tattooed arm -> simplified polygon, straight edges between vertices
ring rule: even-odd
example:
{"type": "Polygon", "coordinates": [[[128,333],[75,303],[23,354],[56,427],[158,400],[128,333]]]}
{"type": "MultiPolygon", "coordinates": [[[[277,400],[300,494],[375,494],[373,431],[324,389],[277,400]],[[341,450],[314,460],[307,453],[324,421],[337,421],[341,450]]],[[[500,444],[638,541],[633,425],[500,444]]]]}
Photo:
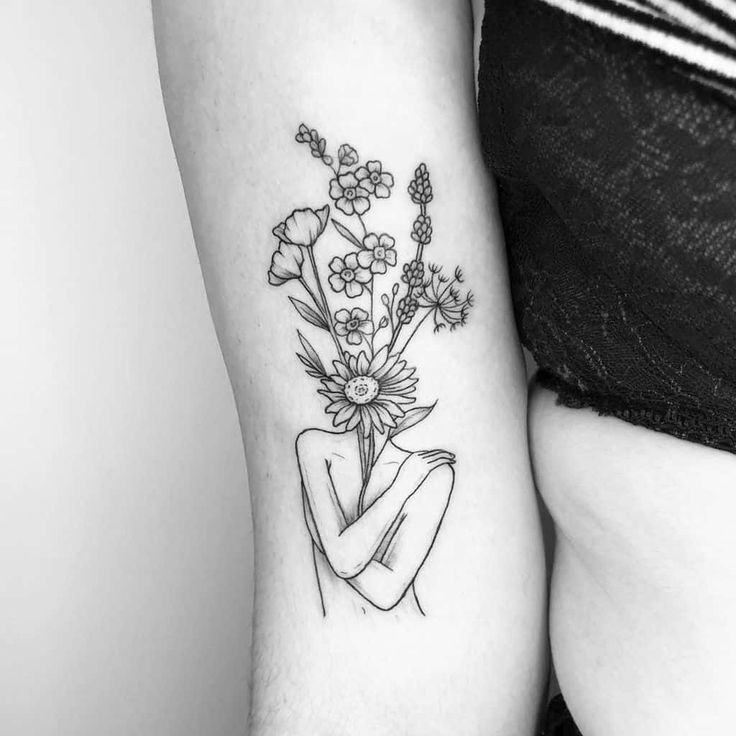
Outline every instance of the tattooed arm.
{"type": "Polygon", "coordinates": [[[164,96],[213,318],[232,384],[244,438],[255,529],[256,569],[251,736],[312,736],[316,734],[443,736],[449,733],[532,736],[546,678],[545,568],[527,448],[525,376],[510,306],[503,247],[493,191],[482,164],[476,129],[471,12],[458,0],[314,0],[159,0],[153,5],[164,96]]]}

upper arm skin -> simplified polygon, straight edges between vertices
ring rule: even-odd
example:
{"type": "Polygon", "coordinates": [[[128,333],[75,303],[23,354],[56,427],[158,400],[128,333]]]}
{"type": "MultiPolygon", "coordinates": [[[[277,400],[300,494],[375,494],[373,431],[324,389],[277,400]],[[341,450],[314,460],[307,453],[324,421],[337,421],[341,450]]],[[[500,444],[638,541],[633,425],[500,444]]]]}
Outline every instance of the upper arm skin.
{"type": "MultiPolygon", "coordinates": [[[[481,158],[476,121],[471,7],[461,0],[155,0],[154,16],[164,99],[214,321],[233,386],[244,436],[255,526],[256,570],[253,736],[324,733],[444,735],[450,732],[531,735],[546,676],[545,565],[527,445],[525,375],[510,302],[503,242],[493,188],[481,158]],[[391,196],[369,213],[370,226],[393,235],[405,263],[415,209],[406,191],[416,165],[425,161],[431,172],[435,198],[431,204],[433,239],[427,250],[428,262],[462,267],[476,301],[466,327],[418,334],[406,355],[418,372],[417,404],[438,403],[429,418],[400,438],[409,449],[446,448],[457,455],[454,491],[439,534],[420,576],[422,604],[429,614],[416,625],[323,619],[316,596],[309,536],[304,525],[294,439],[305,427],[331,428],[324,401],[294,355],[299,346],[295,328],[305,329],[286,297],[292,286],[270,287],[265,278],[275,244],[271,229],[296,207],[334,206],[327,194],[330,172],[293,140],[300,122],[318,129],[332,150],[348,141],[364,160],[380,159],[396,180],[391,196]]],[[[315,247],[314,254],[324,268],[340,243],[332,229],[315,247]]]]}

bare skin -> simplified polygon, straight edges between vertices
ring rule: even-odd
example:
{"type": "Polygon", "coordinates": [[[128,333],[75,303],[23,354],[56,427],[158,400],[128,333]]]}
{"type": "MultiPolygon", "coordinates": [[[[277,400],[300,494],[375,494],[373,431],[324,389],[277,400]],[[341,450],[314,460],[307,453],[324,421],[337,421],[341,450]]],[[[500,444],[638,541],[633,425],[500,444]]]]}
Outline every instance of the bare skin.
{"type": "Polygon", "coordinates": [[[733,527],[736,516],[736,456],[671,437],[586,410],[557,407],[553,393],[535,387],[530,407],[530,431],[537,484],[556,521],[557,535],[550,614],[553,656],[561,688],[584,736],[718,735],[731,732],[736,712],[731,686],[736,679],[736,544],[733,527]]]}
{"type": "Polygon", "coordinates": [[[356,432],[335,433],[311,429],[301,434],[296,444],[303,484],[305,518],[312,538],[315,570],[318,579],[323,609],[326,614],[348,609],[366,616],[378,610],[393,610],[397,615],[405,613],[423,613],[414,588],[414,579],[427,556],[438,532],[452,493],[454,455],[444,450],[409,452],[397,446],[385,436],[367,487],[365,513],[361,516],[356,515],[361,481],[356,432]]]}

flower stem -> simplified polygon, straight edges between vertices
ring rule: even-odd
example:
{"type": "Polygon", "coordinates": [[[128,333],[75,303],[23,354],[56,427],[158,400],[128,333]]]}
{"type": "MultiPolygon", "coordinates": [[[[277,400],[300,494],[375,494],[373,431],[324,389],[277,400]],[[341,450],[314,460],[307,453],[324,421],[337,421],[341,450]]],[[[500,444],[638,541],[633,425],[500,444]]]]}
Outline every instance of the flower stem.
{"type": "Polygon", "coordinates": [[[374,282],[370,282],[367,286],[370,296],[370,314],[371,322],[373,326],[373,331],[371,334],[370,339],[371,353],[373,353],[376,319],[375,321],[374,308],[374,282]]]}
{"type": "Polygon", "coordinates": [[[403,346],[399,352],[403,352],[405,350],[409,343],[428,316],[431,314],[432,310],[428,309],[425,313],[423,317],[417,322],[412,331],[407,338],[403,346]]]}
{"type": "MultiPolygon", "coordinates": [[[[358,515],[360,516],[364,513],[365,499],[367,488],[369,482],[374,461],[374,456],[375,448],[373,431],[371,431],[368,437],[368,447],[363,449],[364,463],[364,467],[362,484],[358,500],[358,515]]],[[[365,440],[363,433],[363,422],[361,421],[359,436],[359,440],[362,444],[365,440]]]]}
{"type": "Polygon", "coordinates": [[[323,306],[303,276],[299,277],[300,282],[311,298],[313,302],[322,316],[324,317],[326,322],[329,322],[329,314],[325,314],[324,311],[323,306]]]}
{"type": "Polygon", "coordinates": [[[360,214],[356,212],[357,213],[355,213],[362,227],[363,232],[364,234],[364,238],[367,233],[368,233],[367,228],[361,214],[360,214]]]}
{"type": "Polygon", "coordinates": [[[309,258],[314,275],[323,308],[330,333],[337,349],[338,359],[344,363],[343,351],[333,324],[331,314],[323,288],[321,284],[313,251],[313,248],[309,247],[307,250],[309,258]]]}

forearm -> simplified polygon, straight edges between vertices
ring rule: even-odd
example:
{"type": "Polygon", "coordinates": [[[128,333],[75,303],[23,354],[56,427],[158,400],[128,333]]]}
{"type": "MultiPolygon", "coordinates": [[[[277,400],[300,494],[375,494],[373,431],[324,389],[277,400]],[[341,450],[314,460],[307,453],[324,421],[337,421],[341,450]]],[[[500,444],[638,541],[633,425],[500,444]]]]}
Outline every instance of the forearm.
{"type": "MultiPolygon", "coordinates": [[[[531,734],[545,676],[544,565],[526,444],[524,376],[509,303],[501,238],[475,135],[469,21],[462,4],[432,0],[363,4],[336,2],[254,2],[245,10],[235,3],[192,5],[178,2],[159,15],[158,32],[167,105],[212,309],[240,412],[254,512],[257,559],[253,736],[349,733],[357,735],[531,734]],[[403,355],[422,377],[410,404],[386,409],[397,423],[410,407],[438,405],[428,418],[395,440],[411,449],[445,446],[457,453],[456,488],[441,529],[415,584],[428,617],[415,620],[365,607],[365,613],[323,618],[299,498],[300,477],[293,455],[293,440],[305,426],[354,435],[323,411],[337,405],[336,390],[318,397],[321,376],[305,376],[293,353],[304,353],[296,328],[317,345],[327,374],[335,375],[336,339],[356,355],[360,349],[318,326],[306,325],[284,297],[298,295],[298,283],[270,287],[264,277],[279,239],[269,234],[294,208],[331,206],[331,214],[363,235],[357,218],[341,212],[329,187],[336,173],[293,137],[303,119],[328,138],[331,157],[345,140],[356,146],[361,162],[379,158],[396,179],[389,199],[372,198],[367,229],[394,234],[400,261],[386,277],[387,287],[354,298],[326,283],[332,258],[350,253],[350,246],[330,224],[313,252],[323,273],[331,320],[340,307],[360,304],[380,325],[381,294],[400,284],[397,300],[408,295],[400,265],[417,257],[417,242],[408,237],[420,207],[406,191],[419,162],[427,162],[435,194],[429,206],[434,231],[423,262],[445,264],[445,274],[462,265],[468,277],[458,288],[475,292],[476,299],[469,314],[429,315],[403,355]],[[436,319],[458,319],[457,329],[431,334],[436,319]]],[[[357,449],[354,464],[342,450],[342,489],[357,492],[360,482],[357,449]]],[[[362,539],[371,548],[395,509],[386,499],[386,512],[362,539]]],[[[401,349],[412,332],[404,326],[392,346],[401,349]]],[[[376,337],[376,347],[392,340],[391,325],[376,337]]]]}
{"type": "Polygon", "coordinates": [[[411,493],[404,484],[399,484],[391,487],[357,518],[342,530],[329,546],[327,543],[325,551],[332,566],[340,577],[351,578],[361,572],[371,560],[399,515],[411,493]]]}
{"type": "Polygon", "coordinates": [[[347,582],[363,596],[372,603],[383,610],[390,610],[404,593],[406,588],[405,582],[392,570],[379,562],[372,561],[357,575],[352,578],[347,582]]]}

